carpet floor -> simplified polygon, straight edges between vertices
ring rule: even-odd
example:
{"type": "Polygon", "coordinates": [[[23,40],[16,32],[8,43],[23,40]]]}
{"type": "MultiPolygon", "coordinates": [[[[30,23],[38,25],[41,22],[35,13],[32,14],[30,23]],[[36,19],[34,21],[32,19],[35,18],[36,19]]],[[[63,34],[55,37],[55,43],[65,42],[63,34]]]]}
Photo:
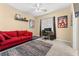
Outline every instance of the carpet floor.
{"type": "Polygon", "coordinates": [[[1,53],[0,51],[0,56],[45,56],[51,47],[53,45],[39,40],[33,40],[28,42],[27,42],[19,45],[11,48],[3,51],[1,53]]]}

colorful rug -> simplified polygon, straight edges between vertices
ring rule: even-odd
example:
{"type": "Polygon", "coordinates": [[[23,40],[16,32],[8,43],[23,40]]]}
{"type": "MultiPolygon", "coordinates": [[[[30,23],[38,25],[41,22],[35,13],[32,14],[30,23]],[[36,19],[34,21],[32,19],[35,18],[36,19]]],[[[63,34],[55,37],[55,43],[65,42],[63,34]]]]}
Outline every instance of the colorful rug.
{"type": "Polygon", "coordinates": [[[52,45],[48,43],[41,41],[37,40],[34,40],[27,42],[19,45],[11,48],[3,51],[1,53],[0,51],[0,56],[45,56],[51,47],[52,45]]]}

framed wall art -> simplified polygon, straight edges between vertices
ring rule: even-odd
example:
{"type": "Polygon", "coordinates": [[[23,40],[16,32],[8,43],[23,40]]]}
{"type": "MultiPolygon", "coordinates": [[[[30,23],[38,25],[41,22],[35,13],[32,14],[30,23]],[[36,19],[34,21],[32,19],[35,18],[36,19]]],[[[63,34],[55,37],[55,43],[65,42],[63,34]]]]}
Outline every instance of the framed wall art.
{"type": "Polygon", "coordinates": [[[58,28],[67,28],[68,26],[68,17],[66,16],[61,16],[59,17],[58,18],[58,28]]]}
{"type": "Polygon", "coordinates": [[[30,19],[29,22],[29,28],[34,28],[34,22],[36,22],[32,19],[30,19]]]}

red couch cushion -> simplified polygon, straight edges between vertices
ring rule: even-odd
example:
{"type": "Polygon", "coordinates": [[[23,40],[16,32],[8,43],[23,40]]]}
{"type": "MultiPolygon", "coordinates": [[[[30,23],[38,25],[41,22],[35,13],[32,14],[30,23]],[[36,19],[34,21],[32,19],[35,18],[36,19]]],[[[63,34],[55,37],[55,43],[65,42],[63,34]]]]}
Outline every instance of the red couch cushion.
{"type": "Polygon", "coordinates": [[[8,35],[5,35],[10,38],[11,37],[16,37],[17,35],[17,31],[6,31],[2,32],[8,35]]]}
{"type": "Polygon", "coordinates": [[[28,34],[27,31],[18,31],[18,36],[24,36],[25,33],[27,35],[28,34]]]}
{"type": "Polygon", "coordinates": [[[3,35],[1,33],[0,36],[0,42],[6,41],[5,40],[5,39],[3,35]]]}
{"type": "Polygon", "coordinates": [[[18,31],[18,36],[32,36],[32,32],[26,31],[18,31]]]}
{"type": "Polygon", "coordinates": [[[31,36],[19,36],[20,39],[26,39],[26,40],[31,38],[31,36]]]}
{"type": "Polygon", "coordinates": [[[29,36],[25,37],[27,36],[23,36],[19,37],[13,37],[10,39],[0,43],[0,45],[12,44],[16,43],[17,42],[18,44],[18,41],[22,41],[26,40],[26,41],[30,40],[31,37],[29,36]]]}
{"type": "Polygon", "coordinates": [[[11,44],[12,44],[16,42],[19,42],[17,41],[22,39],[15,37],[13,37],[10,39],[0,43],[0,45],[11,44]]]}

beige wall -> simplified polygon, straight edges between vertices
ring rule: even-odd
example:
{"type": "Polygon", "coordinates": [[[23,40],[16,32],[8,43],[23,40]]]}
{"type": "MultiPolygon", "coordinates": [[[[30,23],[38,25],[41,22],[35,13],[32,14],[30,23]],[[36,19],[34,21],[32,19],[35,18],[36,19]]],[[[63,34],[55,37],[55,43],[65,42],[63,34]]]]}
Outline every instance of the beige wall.
{"type": "Polygon", "coordinates": [[[56,31],[57,35],[57,39],[59,39],[67,41],[72,41],[72,32],[71,19],[72,9],[71,11],[71,6],[68,7],[60,10],[59,10],[49,13],[48,14],[36,17],[36,21],[35,32],[36,35],[39,35],[39,32],[40,28],[39,30],[40,23],[40,19],[45,18],[51,17],[55,16],[56,18],[56,29],[57,33],[56,31]],[[57,17],[62,16],[63,16],[66,15],[68,16],[68,28],[58,28],[57,25],[57,17]]]}
{"type": "Polygon", "coordinates": [[[15,20],[14,17],[16,13],[20,14],[25,17],[28,19],[26,20],[33,19],[35,18],[30,15],[26,13],[24,13],[16,9],[15,9],[12,7],[6,4],[0,4],[0,31],[8,30],[6,31],[11,30],[9,31],[14,30],[26,30],[26,29],[30,31],[34,32],[34,29],[30,29],[29,26],[29,22],[19,21],[15,20]]]}

